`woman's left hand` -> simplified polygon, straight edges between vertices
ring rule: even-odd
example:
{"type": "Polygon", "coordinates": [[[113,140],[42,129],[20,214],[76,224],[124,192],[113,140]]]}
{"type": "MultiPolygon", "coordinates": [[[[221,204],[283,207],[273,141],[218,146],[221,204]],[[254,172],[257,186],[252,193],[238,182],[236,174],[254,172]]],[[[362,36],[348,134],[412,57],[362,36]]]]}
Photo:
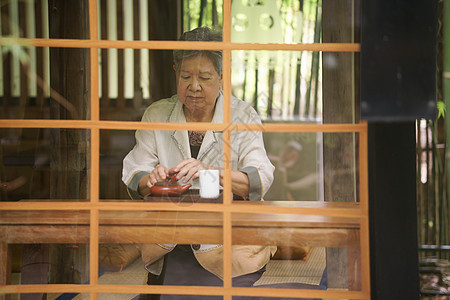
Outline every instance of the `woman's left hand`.
{"type": "Polygon", "coordinates": [[[176,166],[169,170],[170,175],[172,173],[176,174],[177,181],[183,178],[183,183],[187,183],[189,180],[193,179],[197,179],[199,176],[199,172],[200,170],[211,169],[218,169],[215,167],[213,167],[193,158],[189,158],[178,163],[176,166]]]}
{"type": "MultiPolygon", "coordinates": [[[[186,183],[190,180],[199,178],[199,170],[213,169],[220,170],[220,184],[223,185],[223,174],[222,169],[204,163],[198,160],[193,158],[189,158],[180,162],[174,167],[167,172],[170,174],[176,174],[176,179],[177,181],[183,178],[182,182],[186,183]]],[[[232,170],[231,173],[232,192],[237,195],[241,196],[242,198],[247,199],[249,195],[249,179],[246,173],[240,172],[242,171],[232,170]]]]}

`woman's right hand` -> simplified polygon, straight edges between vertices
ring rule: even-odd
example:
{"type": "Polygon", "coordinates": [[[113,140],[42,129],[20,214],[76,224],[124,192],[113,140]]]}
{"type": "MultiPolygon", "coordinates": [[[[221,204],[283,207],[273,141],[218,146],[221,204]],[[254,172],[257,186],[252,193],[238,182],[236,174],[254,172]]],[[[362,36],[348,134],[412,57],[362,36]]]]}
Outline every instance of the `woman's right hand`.
{"type": "Polygon", "coordinates": [[[149,187],[153,186],[156,182],[163,181],[169,176],[169,169],[166,167],[162,165],[158,164],[152,171],[149,175],[149,181],[150,185],[149,187]]]}
{"type": "Polygon", "coordinates": [[[148,195],[150,192],[150,188],[157,182],[165,180],[169,175],[169,169],[166,167],[162,165],[158,164],[152,171],[151,173],[144,176],[140,179],[139,184],[139,193],[143,196],[148,195]]]}

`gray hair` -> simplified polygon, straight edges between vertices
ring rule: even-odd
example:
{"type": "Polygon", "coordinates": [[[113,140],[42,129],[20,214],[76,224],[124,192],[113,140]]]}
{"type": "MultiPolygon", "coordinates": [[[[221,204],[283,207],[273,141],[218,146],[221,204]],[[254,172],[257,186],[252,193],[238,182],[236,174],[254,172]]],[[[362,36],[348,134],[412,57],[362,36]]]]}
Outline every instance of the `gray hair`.
{"type": "MultiPolygon", "coordinates": [[[[203,56],[207,57],[213,64],[215,69],[220,76],[222,73],[222,51],[218,50],[173,50],[173,62],[176,70],[178,71],[182,60],[188,58],[194,57],[203,56]]],[[[222,35],[221,31],[215,29],[211,29],[207,27],[200,27],[190,31],[184,32],[179,39],[179,41],[222,41],[222,35]]]]}

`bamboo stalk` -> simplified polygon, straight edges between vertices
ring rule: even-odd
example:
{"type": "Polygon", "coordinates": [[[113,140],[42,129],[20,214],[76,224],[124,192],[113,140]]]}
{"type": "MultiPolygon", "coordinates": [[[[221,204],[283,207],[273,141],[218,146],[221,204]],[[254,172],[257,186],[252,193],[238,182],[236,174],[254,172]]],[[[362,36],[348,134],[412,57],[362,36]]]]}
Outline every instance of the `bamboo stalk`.
{"type": "MultiPolygon", "coordinates": [[[[443,40],[444,57],[443,80],[443,89],[444,101],[447,108],[450,107],[450,0],[445,0],[443,5],[444,5],[443,40]]],[[[445,231],[443,232],[443,236],[445,236],[445,242],[447,245],[450,244],[449,232],[448,232],[450,225],[449,214],[448,210],[450,209],[450,194],[447,189],[445,201],[445,217],[444,222],[446,223],[444,227],[445,231]]],[[[450,183],[450,177],[448,174],[448,170],[450,170],[450,150],[447,143],[445,153],[446,163],[447,179],[446,186],[448,190],[450,183]]],[[[450,141],[450,122],[448,116],[446,116],[446,142],[450,141]]]]}

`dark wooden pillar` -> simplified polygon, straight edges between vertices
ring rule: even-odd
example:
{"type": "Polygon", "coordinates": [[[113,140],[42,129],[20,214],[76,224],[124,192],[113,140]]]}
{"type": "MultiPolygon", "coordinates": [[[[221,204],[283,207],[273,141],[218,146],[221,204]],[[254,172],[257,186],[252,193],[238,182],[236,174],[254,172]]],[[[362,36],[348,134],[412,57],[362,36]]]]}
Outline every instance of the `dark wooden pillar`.
{"type": "Polygon", "coordinates": [[[369,123],[369,186],[370,212],[371,268],[372,278],[371,282],[372,298],[381,300],[390,299],[419,299],[418,250],[417,240],[416,171],[415,122],[404,122],[369,123]]]}
{"type": "MultiPolygon", "coordinates": [[[[50,48],[50,80],[51,88],[61,96],[58,102],[53,96],[50,102],[50,114],[53,119],[89,119],[90,98],[90,91],[90,65],[89,49],[63,48],[50,48]]],[[[86,130],[70,129],[52,129],[51,135],[52,149],[50,165],[51,169],[50,181],[50,198],[57,199],[70,199],[74,201],[87,198],[88,192],[88,180],[89,134],[86,130]]],[[[88,0],[52,0],[49,4],[49,22],[50,38],[65,38],[84,39],[89,37],[88,0]]],[[[51,266],[50,283],[86,283],[88,271],[87,245],[62,245],[50,248],[51,260],[51,266]]]]}
{"type": "MultiPolygon", "coordinates": [[[[89,50],[73,48],[50,48],[50,87],[62,97],[58,100],[52,97],[50,105],[51,117],[57,119],[88,119],[90,102],[89,50]]],[[[62,129],[54,129],[51,138],[54,145],[51,160],[51,187],[50,198],[82,199],[87,197],[86,183],[86,171],[87,143],[88,135],[84,130],[62,129]]],[[[52,0],[49,9],[50,38],[88,38],[88,3],[84,0],[52,0]]]]}
{"type": "MultiPolygon", "coordinates": [[[[173,57],[171,51],[156,50],[150,52],[149,58],[150,62],[150,101],[152,102],[169,97],[176,93],[176,82],[173,67],[173,57]]],[[[166,1],[151,0],[149,3],[149,40],[178,40],[178,31],[177,6],[179,1],[174,0],[166,1]]]]}
{"type": "MultiPolygon", "coordinates": [[[[50,87],[52,91],[50,102],[50,119],[87,119],[89,115],[89,100],[90,91],[89,62],[89,49],[61,48],[50,48],[50,87]]],[[[89,134],[84,130],[61,129],[51,129],[50,136],[51,146],[50,177],[50,198],[57,199],[70,199],[75,202],[79,199],[85,199],[88,193],[87,186],[88,179],[87,168],[88,140],[89,134]]],[[[63,283],[86,283],[88,279],[88,272],[87,245],[50,245],[24,245],[22,252],[21,283],[28,284],[63,283]]],[[[84,0],[49,0],[49,28],[50,38],[73,38],[77,39],[88,38],[88,2],[84,0]]],[[[43,294],[24,294],[19,298],[29,300],[42,299],[43,294]]],[[[42,90],[38,95],[42,100],[42,90]]]]}
{"type": "Polygon", "coordinates": [[[362,1],[361,56],[361,117],[369,121],[369,203],[371,278],[371,300],[408,299],[414,300],[420,298],[418,266],[416,184],[416,143],[415,120],[422,118],[436,118],[436,100],[437,8],[438,1],[422,1],[418,0],[402,1],[362,1]]]}

